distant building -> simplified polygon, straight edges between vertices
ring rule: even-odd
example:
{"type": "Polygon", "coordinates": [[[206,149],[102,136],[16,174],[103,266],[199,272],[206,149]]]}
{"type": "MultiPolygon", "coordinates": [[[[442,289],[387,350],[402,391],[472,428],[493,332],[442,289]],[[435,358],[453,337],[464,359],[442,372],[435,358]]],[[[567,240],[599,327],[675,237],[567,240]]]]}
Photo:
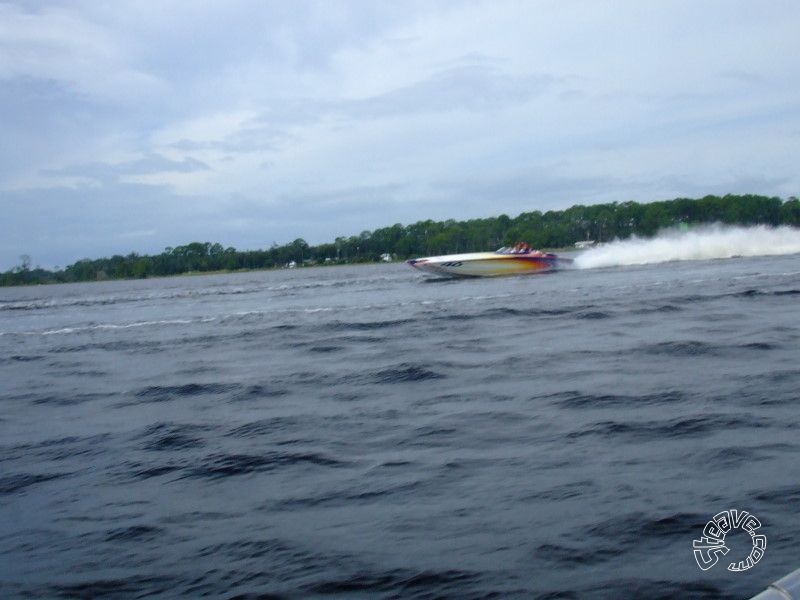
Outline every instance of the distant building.
{"type": "Polygon", "coordinates": [[[392,259],[392,255],[389,253],[382,253],[380,257],[383,262],[390,262],[394,259],[392,259]]]}
{"type": "Polygon", "coordinates": [[[596,244],[597,243],[593,240],[582,240],[584,241],[579,241],[574,244],[575,247],[579,249],[583,249],[595,246],[596,244]]]}

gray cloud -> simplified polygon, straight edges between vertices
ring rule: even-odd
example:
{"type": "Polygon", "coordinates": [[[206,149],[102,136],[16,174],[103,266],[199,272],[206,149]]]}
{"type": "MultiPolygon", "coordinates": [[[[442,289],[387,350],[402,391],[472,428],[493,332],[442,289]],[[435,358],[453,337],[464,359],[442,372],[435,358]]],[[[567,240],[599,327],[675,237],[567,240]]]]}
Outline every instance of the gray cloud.
{"type": "Polygon", "coordinates": [[[0,271],[10,268],[24,252],[45,266],[116,252],[150,252],[196,239],[240,247],[257,247],[301,237],[316,243],[395,223],[430,218],[466,218],[563,208],[575,203],[634,199],[644,201],[709,193],[752,192],[786,196],[799,194],[800,117],[798,3],[770,3],[755,9],[743,0],[642,6],[625,1],[567,10],[560,4],[474,1],[385,3],[366,0],[274,2],[234,0],[220,4],[167,0],[145,11],[136,0],[120,0],[111,6],[81,0],[58,2],[4,2],[0,8],[0,103],[0,271]]]}
{"type": "Polygon", "coordinates": [[[89,179],[108,184],[116,183],[125,176],[148,175],[162,173],[187,173],[208,170],[209,166],[202,162],[191,157],[186,157],[178,161],[169,159],[158,154],[152,153],[140,159],[118,163],[97,163],[80,164],[61,169],[43,170],[42,175],[56,177],[71,176],[89,179]]]}
{"type": "Polygon", "coordinates": [[[538,74],[515,77],[496,67],[479,64],[450,67],[414,84],[396,89],[370,98],[341,103],[337,106],[341,112],[354,118],[363,117],[378,117],[463,110],[477,112],[498,110],[511,105],[525,103],[547,90],[552,89],[558,80],[550,75],[538,74]]]}
{"type": "Polygon", "coordinates": [[[180,150],[216,149],[232,152],[248,152],[260,150],[275,150],[293,138],[290,130],[295,127],[312,125],[329,118],[347,121],[387,118],[400,118],[429,113],[451,112],[463,110],[475,113],[497,111],[513,105],[526,103],[561,84],[562,80],[552,75],[542,74],[512,75],[506,72],[487,57],[465,56],[450,66],[412,84],[398,87],[384,93],[364,98],[325,99],[301,97],[284,99],[264,109],[245,126],[221,140],[200,142],[183,139],[171,145],[180,150]]]}

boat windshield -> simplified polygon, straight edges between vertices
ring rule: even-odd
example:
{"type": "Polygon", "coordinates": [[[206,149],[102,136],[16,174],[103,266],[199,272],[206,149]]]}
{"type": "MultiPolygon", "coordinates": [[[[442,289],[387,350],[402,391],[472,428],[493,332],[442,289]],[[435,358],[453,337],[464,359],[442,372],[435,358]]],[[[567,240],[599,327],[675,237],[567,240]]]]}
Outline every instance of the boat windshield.
{"type": "Polygon", "coordinates": [[[523,243],[512,246],[505,246],[500,248],[495,251],[496,254],[510,255],[521,254],[531,257],[539,257],[556,258],[555,254],[534,249],[524,243],[523,243]]]}
{"type": "Polygon", "coordinates": [[[495,253],[500,254],[526,254],[539,252],[532,249],[528,243],[524,242],[519,242],[511,246],[504,246],[495,251],[495,253]]]}

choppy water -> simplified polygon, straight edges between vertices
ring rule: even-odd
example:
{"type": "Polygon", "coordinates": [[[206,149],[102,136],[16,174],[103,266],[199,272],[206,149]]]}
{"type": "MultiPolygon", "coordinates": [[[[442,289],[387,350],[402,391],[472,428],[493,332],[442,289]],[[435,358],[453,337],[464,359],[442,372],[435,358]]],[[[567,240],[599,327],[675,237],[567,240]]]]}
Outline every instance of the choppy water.
{"type": "Polygon", "coordinates": [[[138,597],[312,598],[325,596],[420,598],[746,598],[799,564],[800,386],[800,256],[793,255],[574,271],[520,278],[428,282],[403,265],[348,267],[0,290],[0,587],[3,597],[129,598],[138,597]],[[691,545],[714,514],[732,507],[758,516],[769,544],[761,562],[745,573],[726,572],[727,559],[705,573],[695,564],[691,545]]]}

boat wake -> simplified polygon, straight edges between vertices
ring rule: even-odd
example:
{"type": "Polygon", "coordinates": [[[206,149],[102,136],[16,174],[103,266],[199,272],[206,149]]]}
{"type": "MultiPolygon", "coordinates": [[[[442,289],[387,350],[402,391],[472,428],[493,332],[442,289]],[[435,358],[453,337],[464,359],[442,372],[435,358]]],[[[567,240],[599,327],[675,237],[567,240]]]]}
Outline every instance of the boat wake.
{"type": "Polygon", "coordinates": [[[717,224],[683,231],[676,229],[663,230],[655,238],[645,239],[635,237],[625,240],[619,240],[588,250],[574,258],[574,268],[585,269],[619,266],[651,264],[676,261],[717,259],[744,256],[769,256],[800,253],[800,229],[787,226],[775,227],[762,226],[746,227],[725,226],[717,224]]]}

